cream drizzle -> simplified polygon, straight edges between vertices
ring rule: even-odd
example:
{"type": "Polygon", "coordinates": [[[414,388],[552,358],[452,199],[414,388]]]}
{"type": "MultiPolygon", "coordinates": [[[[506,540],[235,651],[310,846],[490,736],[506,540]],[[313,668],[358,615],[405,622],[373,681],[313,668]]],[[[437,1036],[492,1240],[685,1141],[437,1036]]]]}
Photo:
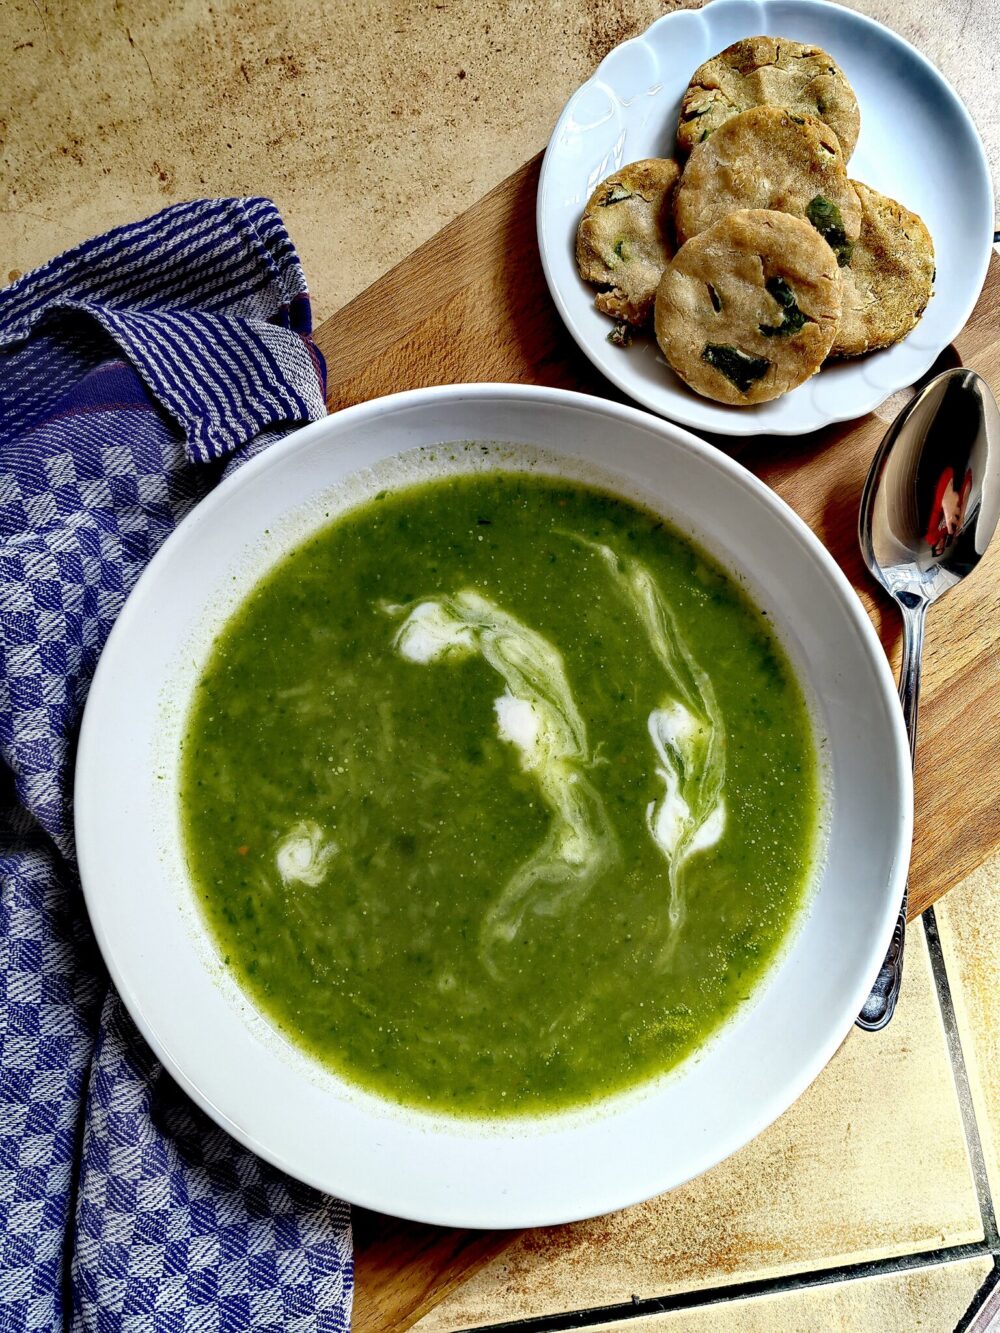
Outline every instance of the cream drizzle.
{"type": "MultiPolygon", "coordinates": [[[[517,750],[522,769],[534,775],[543,801],[552,816],[549,830],[540,846],[513,874],[483,921],[480,940],[483,960],[494,976],[499,970],[497,951],[515,940],[528,911],[540,915],[554,915],[580,900],[618,857],[617,845],[602,799],[585,772],[591,761],[585,725],[574,700],[560,652],[549,640],[476,591],[467,588],[453,595],[427,599],[409,609],[394,638],[395,649],[406,659],[418,664],[462,659],[479,654],[504,681],[505,691],[494,702],[498,736],[517,750]]],[[[397,615],[406,608],[389,607],[397,615]]]]}
{"type": "MultiPolygon", "coordinates": [[[[522,770],[533,773],[553,821],[543,842],[512,876],[483,922],[481,944],[485,965],[495,974],[497,947],[514,941],[528,911],[549,916],[580,900],[620,854],[602,799],[585,772],[594,761],[559,651],[549,640],[476,591],[467,588],[453,595],[426,599],[409,608],[385,607],[392,615],[406,614],[394,638],[394,647],[406,660],[422,664],[481,656],[503,679],[507,689],[494,702],[498,735],[518,750],[522,770]]],[[[667,941],[662,956],[667,961],[686,911],[684,872],[692,857],[717,845],[725,831],[726,732],[713,687],[681,635],[664,594],[647,566],[602,544],[573,537],[600,557],[616,589],[637,617],[665,677],[666,690],[648,714],[647,729],[655,757],[654,772],[663,785],[663,794],[645,807],[645,827],[668,867],[667,941]]]]}
{"type": "Polygon", "coordinates": [[[324,879],[331,861],[338,851],[336,843],[325,840],[324,832],[314,820],[304,820],[293,826],[277,846],[275,854],[276,867],[284,884],[299,883],[316,888],[324,879]]]}
{"type": "Polygon", "coordinates": [[[662,797],[646,806],[646,824],[652,839],[667,861],[670,890],[668,914],[671,942],[685,915],[684,868],[693,856],[714,846],[722,837],[727,823],[724,790],[726,766],[726,737],[724,721],[710,679],[695,660],[678,629],[671,610],[653,575],[640,561],[620,555],[607,545],[583,540],[603,561],[619,594],[631,605],[666,676],[668,694],[648,715],[647,728],[658,763],[654,771],[665,787],[662,797]]]}

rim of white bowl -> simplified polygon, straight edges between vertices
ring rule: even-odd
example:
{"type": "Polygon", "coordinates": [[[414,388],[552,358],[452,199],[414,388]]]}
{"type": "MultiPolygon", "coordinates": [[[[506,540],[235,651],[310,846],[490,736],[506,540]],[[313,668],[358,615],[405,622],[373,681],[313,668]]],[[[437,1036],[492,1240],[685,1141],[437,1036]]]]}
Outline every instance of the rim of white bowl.
{"type": "Polygon", "coordinates": [[[907,877],[913,828],[913,789],[909,745],[892,673],[873,624],[839,565],[803,520],[775,492],[739,462],[679,425],[629,405],[569,390],[531,385],[484,382],[423,387],[369,400],[341,410],[290,433],[224,480],[181,521],[143,571],[115,622],[97,666],[82,719],[74,783],[77,858],[82,887],[92,927],[113,984],[144,1039],[180,1087],[223,1129],[256,1155],[293,1178],[333,1196],[345,1197],[335,1182],[286,1157],[237,1123],[186,1070],[184,1059],[166,1047],[135,990],[126,981],[108,938],[107,922],[91,877],[95,853],[86,778],[99,763],[100,738],[95,719],[110,681],[114,660],[171,544],[181,540],[195,526],[212,522],[214,511],[235,491],[329,428],[331,421],[344,424],[426,402],[512,399],[574,409],[628,422],[666,437],[718,471],[730,474],[788,527],[832,583],[869,656],[894,742],[894,768],[899,780],[896,791],[897,853],[884,902],[880,927],[873,937],[868,966],[843,999],[838,1020],[797,1072],[774,1090],[752,1123],[716,1136],[709,1151],[693,1151],[684,1177],[662,1180],[651,1170],[648,1186],[633,1197],[595,1193],[590,1211],[568,1213],[550,1205],[512,1220],[479,1213],[463,1203],[417,1211],[394,1212],[391,1191],[351,1192],[349,1203],[433,1225],[481,1229],[557,1225],[633,1205],[678,1187],[722,1161],[754,1139],[796,1101],[821,1072],[850,1031],[879,971],[891,938],[907,877]]]}

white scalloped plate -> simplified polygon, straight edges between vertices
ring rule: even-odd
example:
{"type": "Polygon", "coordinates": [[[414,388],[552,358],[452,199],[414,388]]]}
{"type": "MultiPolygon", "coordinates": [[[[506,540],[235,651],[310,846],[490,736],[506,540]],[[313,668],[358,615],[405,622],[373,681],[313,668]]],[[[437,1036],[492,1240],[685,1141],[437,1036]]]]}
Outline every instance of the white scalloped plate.
{"type": "Polygon", "coordinates": [[[693,427],[727,435],[771,434],[795,435],[863,415],[926,372],[967,321],[985,281],[993,232],[993,195],[987,158],[971,117],[942,75],[915,49],[878,22],[823,0],[714,0],[703,9],[673,12],[655,22],[643,35],[612,49],[591,78],[569,99],[552,135],[542,167],[537,204],[538,243],[549,290],[570,332],[594,365],[633,399],[661,415],[693,427]],[[798,389],[772,402],[745,408],[728,407],[697,396],[669,369],[652,338],[638,338],[628,350],[607,343],[610,321],[593,307],[593,289],[579,278],[574,261],[575,233],[582,207],[596,184],[624,163],[646,157],[672,155],[680,99],[693,71],[707,58],[742,37],[766,33],[819,44],[838,60],[858,95],[863,129],[848,172],[920,213],[934,237],[937,266],[936,291],[918,327],[897,346],[851,361],[830,364],[798,389]]]}

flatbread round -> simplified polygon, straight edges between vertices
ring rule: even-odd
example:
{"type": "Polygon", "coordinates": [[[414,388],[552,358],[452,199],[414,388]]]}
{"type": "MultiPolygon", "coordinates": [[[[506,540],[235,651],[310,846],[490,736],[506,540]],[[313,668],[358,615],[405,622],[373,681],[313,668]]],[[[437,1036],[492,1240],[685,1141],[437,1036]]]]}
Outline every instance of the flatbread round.
{"type": "Polygon", "coordinates": [[[860,113],[853,89],[836,62],[823,49],[778,37],[758,36],[741,39],[700,66],[693,76],[682,101],[677,137],[678,148],[684,153],[705,140],[730,118],[758,104],[781,107],[799,115],[813,115],[829,126],[837,136],[846,161],[854,150],[860,129],[860,113]]]}
{"type": "Polygon", "coordinates": [[[894,200],[857,181],[851,181],[862,207],[861,231],[849,265],[841,270],[843,285],[843,309],[831,356],[850,357],[894,344],[906,336],[917,324],[932,294],[935,269],[933,240],[921,218],[894,200]]]}
{"type": "Polygon", "coordinates": [[[803,382],[816,372],[832,347],[841,310],[841,276],[832,250],[808,223],[784,213],[762,210],[743,210],[731,213],[681,247],[662,276],[655,300],[655,333],[667,362],[698,393],[717,401],[742,406],[772,400],[803,382]]]}
{"type": "Polygon", "coordinates": [[[598,309],[618,320],[640,327],[650,323],[657,284],[674,251],[671,212],[672,196],[680,171],[676,161],[665,159],[647,159],[628,164],[600,183],[589,199],[579,225],[576,240],[576,261],[582,278],[600,287],[594,301],[598,309]]]}
{"type": "Polygon", "coordinates": [[[766,209],[790,213],[811,222],[834,249],[841,264],[847,263],[861,227],[861,206],[849,180],[837,139],[826,125],[812,117],[800,117],[776,107],[758,107],[730,119],[705,142],[693,149],[674,194],[674,215],[677,243],[682,244],[736,209],[766,209]]]}

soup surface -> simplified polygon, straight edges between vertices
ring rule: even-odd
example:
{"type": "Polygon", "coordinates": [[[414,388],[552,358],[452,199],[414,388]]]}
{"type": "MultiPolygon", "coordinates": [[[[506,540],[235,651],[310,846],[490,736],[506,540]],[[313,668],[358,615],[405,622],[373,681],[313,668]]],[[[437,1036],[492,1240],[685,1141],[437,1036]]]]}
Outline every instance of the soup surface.
{"type": "Polygon", "coordinates": [[[182,749],[181,802],[189,868],[225,963],[277,1026],[348,1079],[399,1102],[465,1115],[537,1114],[587,1102],[663,1073],[695,1048],[752,992],[801,906],[815,859],[820,798],[815,742],[799,685],[766,619],[713,561],[650,512],[594,488],[527,472],[481,472],[383,493],[304,542],[255,588],[221,632],[197,688],[182,749]]]}

